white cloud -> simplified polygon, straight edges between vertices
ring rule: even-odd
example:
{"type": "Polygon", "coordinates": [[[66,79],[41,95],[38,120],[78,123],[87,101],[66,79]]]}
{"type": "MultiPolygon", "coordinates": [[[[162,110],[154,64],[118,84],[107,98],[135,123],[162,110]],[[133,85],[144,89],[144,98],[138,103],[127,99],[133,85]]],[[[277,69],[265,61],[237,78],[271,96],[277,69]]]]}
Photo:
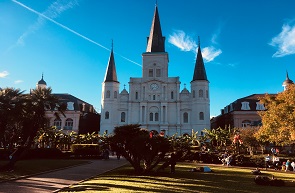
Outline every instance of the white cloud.
{"type": "Polygon", "coordinates": [[[23,82],[23,80],[18,80],[14,81],[15,84],[19,84],[23,82]]]}
{"type": "Polygon", "coordinates": [[[195,41],[190,36],[186,35],[184,31],[180,30],[178,30],[173,33],[173,34],[169,36],[168,42],[172,44],[177,47],[183,51],[190,51],[195,50],[195,49],[197,46],[195,41]]]}
{"type": "Polygon", "coordinates": [[[6,71],[2,71],[4,72],[0,72],[0,78],[4,78],[10,74],[6,71]]]}
{"type": "Polygon", "coordinates": [[[278,49],[273,55],[273,57],[282,57],[288,55],[295,54],[295,25],[291,26],[288,24],[284,24],[282,27],[282,31],[278,35],[273,38],[269,44],[272,46],[276,47],[278,49]]]}
{"type": "Polygon", "coordinates": [[[211,46],[210,47],[206,47],[202,49],[202,53],[203,59],[206,61],[204,62],[209,62],[213,61],[216,57],[220,55],[223,52],[219,49],[214,48],[216,47],[211,46]]]}
{"type": "MultiPolygon", "coordinates": [[[[198,46],[191,36],[187,35],[184,31],[180,30],[176,30],[173,34],[169,36],[168,42],[177,47],[182,51],[191,51],[196,53],[197,55],[198,47],[198,46]]],[[[205,62],[209,62],[213,61],[216,57],[220,55],[223,52],[219,49],[214,48],[216,47],[210,46],[202,49],[202,55],[205,62]]],[[[214,34],[211,40],[213,44],[216,44],[216,39],[220,31],[218,31],[218,32],[214,34]]]]}

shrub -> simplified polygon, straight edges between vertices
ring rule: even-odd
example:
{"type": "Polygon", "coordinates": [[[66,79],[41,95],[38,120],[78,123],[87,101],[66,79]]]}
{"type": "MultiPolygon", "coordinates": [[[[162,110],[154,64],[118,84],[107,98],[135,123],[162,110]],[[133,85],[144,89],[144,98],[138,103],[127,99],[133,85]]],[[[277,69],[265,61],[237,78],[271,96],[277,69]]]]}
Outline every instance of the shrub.
{"type": "Polygon", "coordinates": [[[100,150],[100,146],[97,144],[73,144],[71,147],[71,152],[76,156],[84,157],[87,156],[85,157],[94,156],[100,156],[101,152],[100,150]]]}

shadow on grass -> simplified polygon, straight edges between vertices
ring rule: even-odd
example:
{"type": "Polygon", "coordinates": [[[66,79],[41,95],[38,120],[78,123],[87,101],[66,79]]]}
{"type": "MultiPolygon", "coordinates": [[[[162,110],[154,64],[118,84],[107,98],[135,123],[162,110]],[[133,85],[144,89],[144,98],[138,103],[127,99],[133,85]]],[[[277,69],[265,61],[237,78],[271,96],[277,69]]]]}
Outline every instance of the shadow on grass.
{"type": "MultiPolygon", "coordinates": [[[[162,171],[153,175],[145,176],[138,176],[133,174],[133,169],[129,166],[125,166],[113,171],[104,174],[62,190],[59,192],[83,192],[87,191],[98,192],[131,192],[135,191],[140,192],[163,192],[167,193],[178,192],[185,192],[189,193],[194,192],[225,192],[229,193],[233,192],[250,193],[254,192],[271,193],[269,192],[284,193],[295,192],[294,187],[277,187],[259,186],[254,183],[254,175],[252,175],[249,169],[228,168],[220,167],[210,167],[214,172],[210,173],[196,172],[191,172],[191,169],[197,165],[192,164],[179,164],[176,169],[176,173],[172,174],[167,170],[162,171]]],[[[269,173],[264,175],[270,175],[269,173]]]]}

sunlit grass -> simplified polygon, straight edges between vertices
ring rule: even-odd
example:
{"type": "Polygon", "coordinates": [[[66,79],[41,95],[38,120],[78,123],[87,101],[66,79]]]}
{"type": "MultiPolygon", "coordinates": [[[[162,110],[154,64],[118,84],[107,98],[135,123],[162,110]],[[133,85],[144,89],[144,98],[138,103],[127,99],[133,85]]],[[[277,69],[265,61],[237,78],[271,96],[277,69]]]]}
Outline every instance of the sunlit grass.
{"type": "MultiPolygon", "coordinates": [[[[191,163],[178,163],[176,169],[176,173],[172,174],[170,173],[168,168],[165,170],[158,173],[147,176],[142,176],[134,175],[133,170],[130,166],[125,166],[113,171],[104,174],[70,187],[59,192],[83,192],[87,193],[98,192],[165,192],[185,192],[189,193],[194,192],[211,192],[228,193],[235,192],[250,193],[254,192],[271,193],[273,192],[278,193],[295,193],[295,187],[281,187],[259,186],[255,184],[253,180],[255,176],[251,174],[251,170],[249,169],[233,167],[209,166],[214,172],[210,173],[196,172],[191,172],[191,169],[198,165],[191,163]]],[[[295,180],[295,173],[290,173],[270,171],[262,171],[263,175],[268,176],[274,175],[277,178],[285,180],[295,180]]]]}
{"type": "MultiPolygon", "coordinates": [[[[16,178],[18,178],[22,176],[30,175],[42,172],[44,172],[56,169],[68,167],[70,166],[82,164],[87,162],[88,161],[76,160],[70,160],[64,159],[66,160],[54,159],[43,159],[39,160],[22,160],[17,162],[13,171],[5,172],[0,172],[0,181],[16,178]]],[[[0,167],[7,163],[7,161],[0,161],[0,167]]]]}

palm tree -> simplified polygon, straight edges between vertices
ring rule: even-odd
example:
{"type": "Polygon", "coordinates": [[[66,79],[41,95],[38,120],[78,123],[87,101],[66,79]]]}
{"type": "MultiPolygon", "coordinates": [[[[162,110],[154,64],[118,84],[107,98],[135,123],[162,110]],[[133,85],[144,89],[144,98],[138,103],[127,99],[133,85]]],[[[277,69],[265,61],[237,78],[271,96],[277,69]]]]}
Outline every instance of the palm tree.
{"type": "MultiPolygon", "coordinates": [[[[17,127],[19,124],[21,119],[19,119],[23,116],[24,102],[22,95],[24,91],[20,91],[20,89],[9,88],[5,88],[0,90],[0,146],[2,142],[2,144],[5,149],[8,145],[8,141],[12,142],[13,141],[9,139],[15,138],[16,133],[20,133],[16,131],[19,128],[17,127]],[[5,134],[7,133],[8,135],[5,134]]],[[[9,148],[12,148],[10,144],[9,148]]]]}
{"type": "Polygon", "coordinates": [[[15,162],[19,160],[23,153],[25,153],[32,145],[39,129],[45,128],[48,121],[45,116],[46,109],[56,110],[55,116],[59,117],[59,112],[65,116],[63,112],[66,108],[65,104],[60,104],[57,97],[52,94],[52,90],[49,86],[49,88],[39,88],[31,90],[30,94],[24,96],[25,102],[24,100],[23,107],[22,127],[23,135],[23,141],[13,154],[11,159],[9,163],[6,167],[9,169],[13,169],[15,162]]]}

